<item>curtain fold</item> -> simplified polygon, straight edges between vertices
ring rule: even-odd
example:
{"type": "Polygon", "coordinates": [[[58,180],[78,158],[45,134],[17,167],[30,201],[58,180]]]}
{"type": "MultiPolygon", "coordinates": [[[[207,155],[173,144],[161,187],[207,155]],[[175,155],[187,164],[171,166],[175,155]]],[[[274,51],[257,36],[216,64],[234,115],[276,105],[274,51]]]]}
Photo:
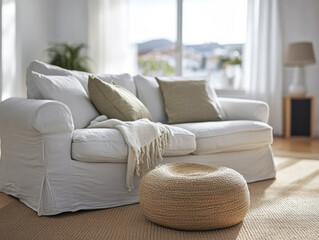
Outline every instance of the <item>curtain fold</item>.
{"type": "Polygon", "coordinates": [[[88,3],[88,14],[89,18],[88,29],[88,54],[92,61],[92,68],[94,72],[107,73],[113,73],[134,72],[134,66],[135,48],[129,43],[128,34],[128,0],[90,0],[88,3]]]}
{"type": "Polygon", "coordinates": [[[269,124],[272,126],[276,135],[282,135],[283,131],[282,121],[283,111],[282,107],[283,87],[283,52],[279,5],[278,0],[248,0],[247,21],[247,33],[246,42],[244,50],[244,60],[243,64],[244,74],[244,85],[249,97],[250,98],[260,100],[267,102],[270,108],[269,124]]]}

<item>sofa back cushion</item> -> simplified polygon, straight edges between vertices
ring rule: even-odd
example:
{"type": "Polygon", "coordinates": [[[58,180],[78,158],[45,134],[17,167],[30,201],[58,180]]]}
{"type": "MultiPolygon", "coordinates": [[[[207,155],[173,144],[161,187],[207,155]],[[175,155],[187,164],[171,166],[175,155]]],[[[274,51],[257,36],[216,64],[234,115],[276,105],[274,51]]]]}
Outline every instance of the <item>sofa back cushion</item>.
{"type": "Polygon", "coordinates": [[[76,78],[81,84],[84,90],[88,92],[87,88],[89,75],[93,75],[98,77],[103,81],[110,83],[112,81],[121,86],[122,86],[130,91],[136,96],[136,90],[133,78],[128,74],[121,74],[117,75],[111,74],[92,74],[84,72],[72,70],[68,70],[36,60],[29,65],[27,72],[27,76],[26,80],[27,90],[27,97],[31,99],[41,99],[45,98],[41,95],[39,90],[34,83],[32,72],[36,72],[44,75],[67,76],[72,76],[76,78]]]}
{"type": "Polygon", "coordinates": [[[218,121],[222,119],[218,111],[214,102],[209,98],[208,93],[206,87],[206,80],[201,80],[171,81],[167,81],[161,80],[157,78],[164,100],[165,106],[165,110],[167,114],[168,118],[168,123],[178,123],[193,122],[214,121],[218,121]]]}
{"type": "Polygon", "coordinates": [[[36,72],[45,75],[68,76],[67,75],[69,74],[67,70],[59,67],[41,62],[37,60],[36,60],[31,63],[27,69],[26,81],[27,91],[27,97],[30,99],[44,99],[36,85],[33,78],[34,76],[31,72],[36,72]]]}
{"type": "Polygon", "coordinates": [[[70,75],[71,75],[77,78],[80,82],[87,93],[88,93],[88,82],[89,76],[93,76],[98,78],[104,82],[109,83],[113,82],[118,85],[123,87],[128,90],[136,96],[136,89],[134,81],[131,75],[126,73],[122,74],[114,75],[116,74],[93,74],[85,72],[76,71],[72,70],[73,71],[69,71],[70,75]]]}
{"type": "Polygon", "coordinates": [[[75,129],[80,129],[88,126],[91,121],[96,118],[99,114],[93,105],[90,101],[87,95],[79,81],[75,77],[71,76],[63,76],[45,75],[34,72],[30,72],[30,77],[32,77],[32,82],[36,88],[39,94],[45,99],[49,99],[58,101],[63,103],[68,106],[72,114],[75,129]]]}
{"type": "Polygon", "coordinates": [[[105,115],[109,118],[113,118],[118,119],[124,121],[134,121],[138,119],[145,118],[152,120],[151,114],[148,110],[144,105],[136,96],[126,89],[118,85],[110,84],[101,80],[96,77],[90,76],[88,84],[88,89],[90,98],[97,109],[101,114],[105,115]]]}
{"type": "Polygon", "coordinates": [[[136,85],[137,95],[138,97],[141,101],[149,110],[152,116],[152,118],[154,122],[158,122],[167,123],[167,116],[165,112],[164,100],[160,91],[159,85],[154,77],[145,77],[140,75],[136,75],[134,79],[136,85]]]}

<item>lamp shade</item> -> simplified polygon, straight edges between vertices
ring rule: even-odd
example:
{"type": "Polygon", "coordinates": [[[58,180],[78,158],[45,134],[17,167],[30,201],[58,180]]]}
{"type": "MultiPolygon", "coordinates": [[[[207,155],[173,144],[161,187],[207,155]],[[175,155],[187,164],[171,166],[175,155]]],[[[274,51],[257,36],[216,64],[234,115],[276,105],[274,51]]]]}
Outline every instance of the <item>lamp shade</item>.
{"type": "Polygon", "coordinates": [[[313,44],[310,42],[297,42],[293,43],[289,43],[285,58],[285,65],[288,66],[303,66],[313,64],[316,62],[313,48],[313,44]]]}

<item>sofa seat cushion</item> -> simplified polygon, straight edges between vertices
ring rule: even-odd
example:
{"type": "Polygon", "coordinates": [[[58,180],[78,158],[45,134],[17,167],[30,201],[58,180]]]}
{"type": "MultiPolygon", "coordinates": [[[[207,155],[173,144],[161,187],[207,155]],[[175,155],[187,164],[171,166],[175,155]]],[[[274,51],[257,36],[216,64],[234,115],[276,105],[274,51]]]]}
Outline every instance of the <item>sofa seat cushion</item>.
{"type": "MultiPolygon", "coordinates": [[[[119,130],[111,128],[99,128],[97,129],[78,129],[74,131],[72,143],[72,158],[79,161],[88,162],[105,162],[120,163],[127,162],[127,146],[119,130]]],[[[196,147],[196,142],[194,134],[184,129],[172,126],[170,126],[174,136],[169,146],[165,151],[164,156],[176,156],[189,154],[195,151],[196,147]]]]}
{"type": "Polygon", "coordinates": [[[188,130],[196,135],[196,144],[197,148],[194,154],[209,154],[223,152],[246,150],[258,148],[272,143],[272,128],[267,124],[262,122],[254,121],[241,120],[239,121],[227,121],[191,123],[173,124],[176,126],[188,130]]]}

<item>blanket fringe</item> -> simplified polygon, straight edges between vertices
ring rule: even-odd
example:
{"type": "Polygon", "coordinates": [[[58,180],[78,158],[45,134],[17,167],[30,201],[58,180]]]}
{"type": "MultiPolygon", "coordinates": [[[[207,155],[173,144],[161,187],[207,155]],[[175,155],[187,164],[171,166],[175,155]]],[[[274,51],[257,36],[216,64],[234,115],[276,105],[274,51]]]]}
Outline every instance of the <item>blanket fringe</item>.
{"type": "Polygon", "coordinates": [[[172,134],[169,129],[166,128],[161,130],[161,135],[153,140],[149,145],[145,145],[140,149],[133,149],[134,153],[134,157],[136,160],[136,167],[135,171],[137,176],[140,176],[144,174],[155,167],[158,163],[158,161],[164,160],[163,159],[163,155],[166,148],[170,143],[172,134]],[[145,168],[141,168],[143,165],[144,164],[145,168]]]}
{"type": "Polygon", "coordinates": [[[133,179],[134,173],[138,176],[141,176],[156,166],[163,158],[162,156],[166,148],[170,144],[173,134],[169,127],[160,123],[156,123],[152,122],[147,119],[141,119],[131,122],[124,122],[117,119],[109,119],[105,116],[100,116],[91,122],[90,126],[87,128],[115,128],[120,131],[128,147],[128,158],[126,180],[126,185],[130,192],[134,187],[134,183],[133,179]]]}

